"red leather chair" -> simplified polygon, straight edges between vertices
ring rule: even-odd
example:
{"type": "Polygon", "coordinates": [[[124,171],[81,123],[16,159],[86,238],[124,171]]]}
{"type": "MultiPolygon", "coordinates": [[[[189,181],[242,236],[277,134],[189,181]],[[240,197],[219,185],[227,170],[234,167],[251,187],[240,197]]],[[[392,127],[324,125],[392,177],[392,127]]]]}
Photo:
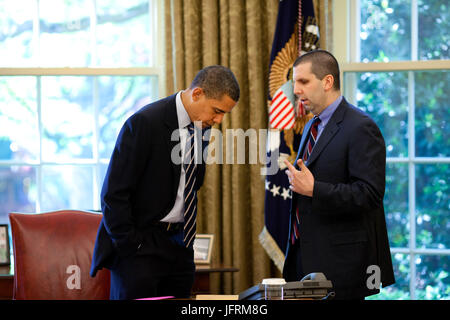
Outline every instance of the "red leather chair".
{"type": "Polygon", "coordinates": [[[110,275],[109,270],[103,269],[98,272],[95,278],[90,277],[89,273],[97,230],[103,215],[89,212],[73,210],[63,210],[59,211],[37,214],[31,214],[9,213],[14,253],[14,282],[13,299],[53,300],[80,299],[84,300],[109,299],[110,281],[110,275]]]}

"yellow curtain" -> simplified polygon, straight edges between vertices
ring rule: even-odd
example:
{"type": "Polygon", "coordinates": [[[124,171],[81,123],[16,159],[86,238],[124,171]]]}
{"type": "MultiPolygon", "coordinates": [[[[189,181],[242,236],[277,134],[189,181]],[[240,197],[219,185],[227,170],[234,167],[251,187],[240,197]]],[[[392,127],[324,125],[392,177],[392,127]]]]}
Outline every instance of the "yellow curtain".
{"type": "Polygon", "coordinates": [[[319,41],[320,48],[325,50],[332,51],[333,46],[332,37],[332,6],[333,0],[313,0],[315,15],[317,21],[319,25],[320,36],[319,41]]]}
{"type": "MultiPolygon", "coordinates": [[[[268,67],[278,8],[278,0],[165,0],[166,90],[168,94],[187,88],[197,72],[205,66],[216,64],[227,66],[233,71],[240,85],[241,97],[237,105],[230,114],[226,115],[221,125],[216,127],[223,133],[224,141],[223,150],[227,149],[225,135],[227,129],[258,130],[267,128],[268,67]]],[[[211,278],[212,293],[237,294],[269,277],[281,277],[280,273],[270,260],[257,239],[264,226],[264,198],[265,194],[264,177],[260,175],[261,164],[238,164],[208,164],[204,184],[199,193],[198,214],[198,233],[214,234],[212,264],[239,267],[239,272],[221,275],[213,274],[211,278]]],[[[258,150],[265,150],[265,141],[258,141],[258,150]]],[[[246,155],[250,147],[247,142],[246,155]]]]}

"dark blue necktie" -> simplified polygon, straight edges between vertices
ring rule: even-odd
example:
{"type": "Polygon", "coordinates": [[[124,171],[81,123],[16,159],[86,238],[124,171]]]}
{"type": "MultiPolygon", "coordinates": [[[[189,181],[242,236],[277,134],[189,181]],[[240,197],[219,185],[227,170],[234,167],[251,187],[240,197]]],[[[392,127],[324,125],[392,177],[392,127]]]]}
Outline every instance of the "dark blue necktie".
{"type": "Polygon", "coordinates": [[[184,208],[184,243],[186,247],[190,247],[195,239],[196,229],[197,195],[197,193],[194,189],[196,178],[196,168],[194,146],[195,142],[194,137],[194,125],[192,123],[187,126],[188,132],[186,143],[186,150],[183,163],[185,171],[184,208]]]}

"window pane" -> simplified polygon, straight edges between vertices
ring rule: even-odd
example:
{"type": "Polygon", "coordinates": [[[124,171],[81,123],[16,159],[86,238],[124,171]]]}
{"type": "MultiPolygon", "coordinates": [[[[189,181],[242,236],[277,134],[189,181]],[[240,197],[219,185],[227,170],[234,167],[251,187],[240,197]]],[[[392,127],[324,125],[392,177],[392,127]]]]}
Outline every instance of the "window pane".
{"type": "Polygon", "coordinates": [[[42,196],[41,211],[46,211],[66,209],[92,210],[94,205],[93,202],[93,188],[94,176],[92,167],[80,166],[58,165],[60,166],[42,166],[42,196]]]}
{"type": "Polygon", "coordinates": [[[419,29],[419,59],[423,60],[438,59],[450,59],[450,35],[448,31],[450,30],[450,4],[448,0],[418,0],[419,24],[418,31],[419,29]]]}
{"type": "Polygon", "coordinates": [[[68,160],[76,158],[93,158],[93,135],[94,121],[92,101],[92,83],[93,79],[90,77],[75,77],[63,76],[61,77],[42,77],[42,121],[43,129],[42,152],[44,161],[55,161],[68,160]]]}
{"type": "Polygon", "coordinates": [[[8,214],[12,212],[31,213],[36,211],[36,201],[37,197],[36,182],[36,170],[34,167],[26,166],[13,166],[9,167],[0,167],[0,224],[9,223],[8,214]]]}
{"type": "Polygon", "coordinates": [[[388,163],[386,167],[386,189],[384,201],[386,220],[388,231],[390,246],[393,247],[408,247],[410,227],[409,229],[408,184],[408,164],[388,163]]]}
{"type": "Polygon", "coordinates": [[[35,9],[34,2],[28,3],[24,5],[23,1],[9,0],[0,0],[0,67],[28,67],[33,65],[33,50],[36,44],[32,42],[33,36],[33,20],[35,9]]]}
{"type": "Polygon", "coordinates": [[[410,291],[409,287],[410,275],[410,261],[409,255],[400,253],[391,254],[394,271],[395,278],[396,282],[392,285],[385,288],[381,288],[380,293],[374,296],[368,297],[367,300],[401,300],[410,299],[410,291]]]}
{"type": "Polygon", "coordinates": [[[441,249],[450,248],[450,237],[448,236],[450,228],[450,190],[449,185],[450,177],[449,164],[435,164],[433,165],[425,164],[416,165],[416,219],[417,224],[416,231],[417,247],[428,248],[436,248],[441,249]]]}
{"type": "Polygon", "coordinates": [[[150,66],[149,62],[150,54],[156,54],[155,49],[151,47],[152,43],[150,35],[150,21],[148,0],[119,1],[115,0],[97,0],[97,31],[98,61],[95,63],[100,66],[116,67],[141,66],[150,66]]]}
{"type": "Polygon", "coordinates": [[[415,102],[416,106],[415,117],[416,117],[415,124],[416,156],[423,157],[450,157],[450,95],[448,86],[450,82],[450,71],[444,70],[442,71],[431,71],[415,72],[415,102]]]}
{"type": "Polygon", "coordinates": [[[140,108],[152,101],[156,100],[158,96],[157,87],[158,89],[157,76],[149,77],[98,77],[99,97],[100,104],[99,109],[100,138],[99,153],[101,158],[109,159],[113,150],[117,136],[125,120],[140,108]]]}
{"type": "Polygon", "coordinates": [[[416,256],[416,270],[417,274],[416,291],[416,299],[423,300],[450,299],[450,279],[449,275],[450,267],[450,256],[444,255],[440,256],[436,255],[422,255],[420,256],[416,256]]]}
{"type": "Polygon", "coordinates": [[[0,77],[0,160],[13,160],[22,161],[37,160],[39,156],[39,147],[38,122],[36,98],[36,77],[0,77]]]}
{"type": "Polygon", "coordinates": [[[360,31],[361,49],[361,61],[365,62],[374,61],[386,62],[400,60],[411,60],[411,0],[366,0],[361,2],[361,27],[360,31]]]}
{"type": "Polygon", "coordinates": [[[39,0],[40,28],[40,65],[45,66],[62,67],[66,66],[75,67],[81,67],[90,65],[90,13],[93,9],[90,0],[65,1],[43,0],[39,0]]]}
{"type": "Polygon", "coordinates": [[[356,82],[357,92],[356,96],[357,106],[370,115],[380,128],[385,140],[387,157],[407,157],[408,153],[407,125],[408,121],[408,76],[407,72],[386,72],[372,73],[368,72],[360,73],[345,72],[346,88],[350,86],[349,82],[351,77],[356,77],[356,82]]]}

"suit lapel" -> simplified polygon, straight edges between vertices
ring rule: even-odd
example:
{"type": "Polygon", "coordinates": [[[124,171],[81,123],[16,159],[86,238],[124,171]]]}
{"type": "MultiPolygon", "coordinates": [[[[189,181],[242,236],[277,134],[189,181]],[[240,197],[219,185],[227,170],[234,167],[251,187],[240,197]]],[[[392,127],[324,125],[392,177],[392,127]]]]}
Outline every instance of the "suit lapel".
{"type": "Polygon", "coordinates": [[[327,145],[340,129],[340,122],[342,122],[345,112],[346,102],[344,98],[335,111],[327,124],[313,149],[311,154],[308,160],[307,166],[309,167],[317,158],[327,145]]]}
{"type": "MultiPolygon", "coordinates": [[[[165,109],[165,125],[166,129],[163,133],[165,136],[165,140],[167,143],[168,151],[172,156],[172,151],[176,146],[180,144],[180,135],[174,135],[177,139],[172,140],[172,134],[175,130],[179,129],[178,126],[178,118],[176,108],[176,94],[171,97],[165,109]]],[[[171,167],[173,172],[174,182],[174,192],[176,193],[178,186],[180,178],[181,170],[181,163],[177,164],[173,161],[171,161],[171,167]]]]}

